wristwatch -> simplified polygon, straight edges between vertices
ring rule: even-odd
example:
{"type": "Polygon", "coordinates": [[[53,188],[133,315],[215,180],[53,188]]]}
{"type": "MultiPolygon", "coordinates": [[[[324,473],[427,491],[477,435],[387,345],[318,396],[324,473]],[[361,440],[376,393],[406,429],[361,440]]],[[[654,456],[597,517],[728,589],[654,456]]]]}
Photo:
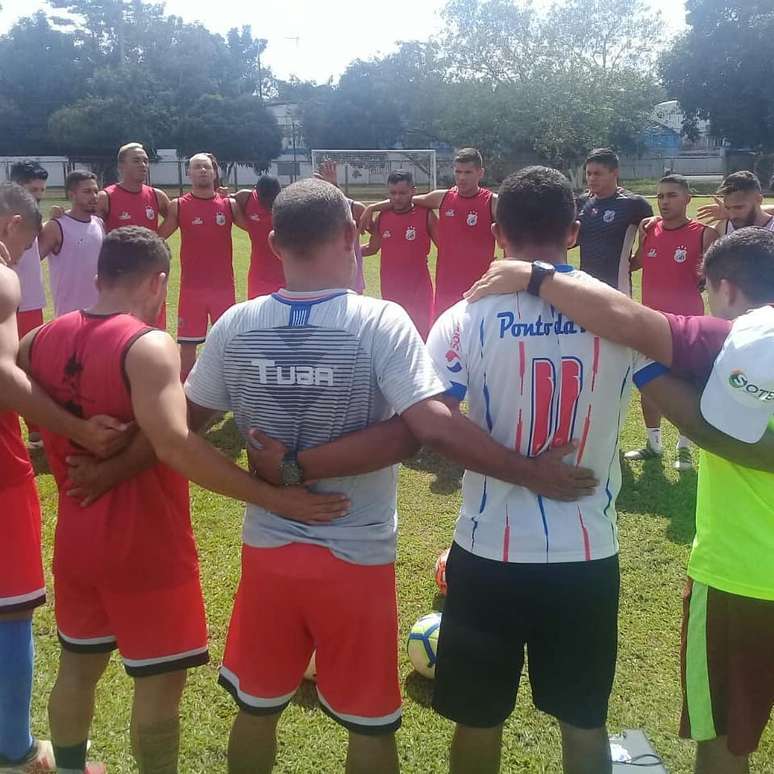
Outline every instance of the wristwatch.
{"type": "Polygon", "coordinates": [[[280,470],[282,486],[288,487],[302,485],[304,478],[303,471],[299,464],[296,452],[288,452],[284,456],[280,465],[280,470]]]}
{"type": "Polygon", "coordinates": [[[532,261],[531,276],[527,288],[527,292],[532,295],[538,297],[540,296],[540,288],[545,279],[555,274],[556,269],[554,265],[543,261],[532,261]]]}

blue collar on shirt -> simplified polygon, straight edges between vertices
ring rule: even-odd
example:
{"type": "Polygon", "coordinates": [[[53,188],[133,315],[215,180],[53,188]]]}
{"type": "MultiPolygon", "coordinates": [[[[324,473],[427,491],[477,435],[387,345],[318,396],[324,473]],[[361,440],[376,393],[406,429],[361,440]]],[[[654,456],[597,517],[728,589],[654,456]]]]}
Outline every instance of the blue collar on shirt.
{"type": "Polygon", "coordinates": [[[574,271],[575,267],[569,264],[556,264],[555,267],[556,271],[562,273],[568,273],[574,271]]]}

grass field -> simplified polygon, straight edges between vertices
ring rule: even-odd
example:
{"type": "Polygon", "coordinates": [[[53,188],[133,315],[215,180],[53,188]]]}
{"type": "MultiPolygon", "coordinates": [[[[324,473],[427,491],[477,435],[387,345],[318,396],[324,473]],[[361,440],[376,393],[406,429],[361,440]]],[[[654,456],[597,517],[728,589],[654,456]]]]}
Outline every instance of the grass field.
{"type": "MultiPolygon", "coordinates": [[[[678,647],[681,599],[686,563],[693,534],[696,474],[678,475],[671,467],[676,436],[671,428],[666,431],[666,462],[623,464],[623,488],[619,500],[622,584],[619,659],[609,718],[610,731],[643,727],[673,774],[687,774],[692,768],[693,745],[679,740],[676,733],[680,705],[678,647]]],[[[429,705],[433,684],[413,674],[405,654],[405,636],[414,620],[437,605],[433,572],[435,558],[450,542],[459,502],[461,470],[424,450],[401,468],[399,498],[399,546],[397,567],[400,620],[401,681],[404,689],[404,719],[398,742],[403,772],[428,774],[447,771],[451,724],[434,713],[429,705]]],[[[189,774],[224,772],[227,735],[236,710],[230,698],[216,684],[216,670],[222,654],[233,595],[238,580],[242,505],[192,486],[192,515],[198,540],[209,624],[212,663],[191,673],[182,708],[183,727],[180,771],[189,774]]],[[[277,772],[300,773],[343,771],[346,734],[318,709],[313,689],[305,683],[281,720],[277,772]]],[[[560,740],[555,722],[532,708],[528,684],[523,680],[518,709],[505,726],[503,772],[561,772],[560,740]]],[[[92,729],[92,758],[105,760],[112,774],[134,771],[128,736],[131,685],[116,655],[99,688],[96,715],[92,729]]],[[[55,676],[58,647],[51,604],[36,613],[37,663],[34,697],[34,732],[47,735],[46,702],[55,676]]],[[[50,567],[56,508],[55,486],[41,455],[35,459],[44,512],[46,565],[50,567]]],[[[226,452],[244,459],[232,420],[227,420],[209,432],[210,439],[226,452]]],[[[239,297],[244,300],[249,246],[245,233],[235,230],[235,264],[239,297]]],[[[774,771],[774,734],[770,725],[751,769],[759,774],[774,771]]],[[[640,444],[643,438],[639,408],[634,405],[621,439],[624,450],[640,444]]],[[[368,293],[378,295],[378,258],[365,259],[368,293]]],[[[178,268],[176,263],[170,286],[168,320],[176,321],[178,268]]],[[[178,241],[174,236],[171,249],[177,257],[178,241]]]]}

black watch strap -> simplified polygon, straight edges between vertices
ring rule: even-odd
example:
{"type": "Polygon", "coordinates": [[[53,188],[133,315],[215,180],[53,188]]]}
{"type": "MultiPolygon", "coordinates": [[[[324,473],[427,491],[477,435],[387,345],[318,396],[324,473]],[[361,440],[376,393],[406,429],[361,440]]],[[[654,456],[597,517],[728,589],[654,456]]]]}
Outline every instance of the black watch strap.
{"type": "Polygon", "coordinates": [[[540,292],[540,287],[547,277],[554,275],[556,270],[554,265],[541,261],[533,261],[531,274],[527,289],[528,293],[539,298],[540,292]]]}

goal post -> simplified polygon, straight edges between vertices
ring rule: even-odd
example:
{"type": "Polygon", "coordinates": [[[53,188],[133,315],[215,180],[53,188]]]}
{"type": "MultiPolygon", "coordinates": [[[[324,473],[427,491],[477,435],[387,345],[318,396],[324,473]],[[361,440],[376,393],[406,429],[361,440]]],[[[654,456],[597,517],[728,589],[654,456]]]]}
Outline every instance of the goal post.
{"type": "Polygon", "coordinates": [[[388,175],[396,170],[406,170],[412,173],[418,192],[423,193],[437,189],[437,164],[436,151],[432,149],[399,149],[377,150],[335,149],[313,149],[311,153],[313,170],[317,170],[322,162],[329,160],[336,163],[337,182],[347,196],[357,199],[376,200],[384,198],[388,175]]]}

